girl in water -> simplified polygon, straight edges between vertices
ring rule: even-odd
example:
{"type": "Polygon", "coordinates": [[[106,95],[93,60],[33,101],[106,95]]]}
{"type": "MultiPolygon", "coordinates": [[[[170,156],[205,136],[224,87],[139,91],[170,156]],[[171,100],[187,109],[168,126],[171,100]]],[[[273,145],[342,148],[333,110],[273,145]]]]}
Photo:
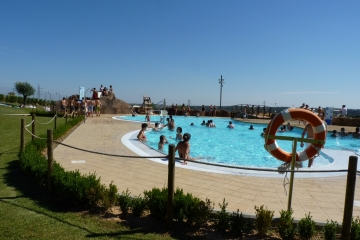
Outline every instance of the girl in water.
{"type": "Polygon", "coordinates": [[[138,135],[137,134],[137,139],[140,141],[147,141],[146,137],[145,132],[148,126],[148,124],[144,123],[141,125],[141,129],[138,135]]]}
{"type": "Polygon", "coordinates": [[[163,151],[164,149],[164,144],[167,143],[168,143],[168,142],[165,136],[163,135],[161,135],[160,138],[160,140],[158,144],[158,150],[159,150],[163,151]]]}

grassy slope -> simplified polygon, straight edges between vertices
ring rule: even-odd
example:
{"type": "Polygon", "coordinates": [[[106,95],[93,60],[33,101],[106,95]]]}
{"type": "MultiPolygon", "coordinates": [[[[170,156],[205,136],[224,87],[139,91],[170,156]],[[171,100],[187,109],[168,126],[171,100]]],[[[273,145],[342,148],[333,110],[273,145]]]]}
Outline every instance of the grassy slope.
{"type": "MultiPolygon", "coordinates": [[[[141,229],[131,229],[115,221],[106,220],[93,216],[72,212],[66,212],[54,204],[46,197],[46,193],[23,175],[19,168],[17,155],[19,146],[20,126],[20,118],[25,118],[27,124],[31,122],[31,117],[17,116],[5,116],[1,114],[9,114],[28,113],[30,109],[17,109],[0,106],[0,211],[0,239],[76,239],[91,238],[108,239],[112,238],[143,239],[168,239],[169,237],[149,233],[145,230],[141,229]]],[[[37,124],[37,135],[45,134],[47,129],[53,128],[53,121],[49,125],[43,125],[37,124]]],[[[52,118],[44,117],[37,117],[36,121],[43,122],[47,122],[52,118]]],[[[58,119],[57,123],[60,125],[65,123],[65,119],[58,119]]],[[[26,141],[31,141],[31,136],[26,132],[26,141]]]]}

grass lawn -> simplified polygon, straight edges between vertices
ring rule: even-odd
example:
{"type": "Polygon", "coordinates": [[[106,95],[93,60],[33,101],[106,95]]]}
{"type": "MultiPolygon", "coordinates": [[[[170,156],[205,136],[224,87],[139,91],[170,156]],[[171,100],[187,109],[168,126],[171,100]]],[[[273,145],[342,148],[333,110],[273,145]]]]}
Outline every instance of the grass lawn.
{"type": "MultiPolygon", "coordinates": [[[[14,114],[29,113],[31,109],[19,109],[0,106],[0,198],[0,239],[83,239],[87,238],[108,239],[172,239],[166,233],[162,234],[153,234],[149,228],[144,227],[131,228],[120,222],[110,218],[108,220],[93,215],[76,212],[64,211],[61,206],[58,206],[48,199],[44,190],[32,182],[22,173],[18,163],[18,153],[20,142],[20,126],[21,118],[25,118],[28,125],[31,121],[31,116],[3,115],[4,114],[14,114]]],[[[46,125],[36,124],[36,135],[46,134],[46,130],[54,128],[54,121],[46,125]]],[[[48,117],[37,117],[36,120],[43,123],[47,122],[52,118],[48,117]]],[[[57,122],[58,126],[65,123],[65,119],[58,118],[57,122]]],[[[26,132],[26,142],[31,141],[31,136],[26,132]]],[[[31,131],[31,125],[28,129],[31,131]]]]}

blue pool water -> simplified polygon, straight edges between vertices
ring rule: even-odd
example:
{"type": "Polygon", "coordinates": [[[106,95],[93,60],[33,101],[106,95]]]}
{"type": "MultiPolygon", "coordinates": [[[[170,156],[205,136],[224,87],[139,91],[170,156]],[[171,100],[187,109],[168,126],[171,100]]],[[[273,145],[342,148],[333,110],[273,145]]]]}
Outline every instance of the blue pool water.
{"type": "MultiPolygon", "coordinates": [[[[184,133],[191,133],[191,150],[190,154],[192,158],[199,158],[199,161],[203,161],[231,165],[261,167],[277,167],[283,163],[270,155],[264,148],[264,140],[260,135],[262,131],[268,125],[233,121],[234,129],[230,129],[226,128],[230,119],[226,118],[194,117],[174,116],[176,127],[182,127],[184,133]],[[215,128],[210,128],[200,125],[203,121],[208,122],[206,121],[212,118],[217,127],[215,128]],[[255,130],[249,130],[250,125],[254,126],[255,130]],[[196,126],[189,126],[192,122],[196,126]]],[[[331,138],[329,134],[324,148],[343,150],[350,150],[360,153],[360,140],[351,137],[339,138],[331,138]]],[[[157,132],[151,130],[146,132],[147,144],[152,148],[157,149],[160,135],[165,135],[170,144],[178,144],[175,140],[169,137],[175,138],[176,131],[171,131],[165,128],[157,132]]],[[[330,164],[334,160],[322,153],[314,162],[314,166],[320,166],[330,164]]],[[[139,131],[144,121],[144,116],[124,116],[115,118],[119,119],[133,121],[139,121],[139,131]]],[[[302,132],[301,128],[294,128],[292,132],[277,133],[277,135],[300,137],[302,132]]],[[[286,151],[291,152],[292,142],[288,141],[278,141],[279,146],[286,151]]],[[[160,116],[151,116],[151,123],[160,122],[160,116]]],[[[297,151],[303,151],[299,143],[297,147],[297,151]]],[[[167,153],[169,147],[165,146],[164,153],[167,153]]],[[[307,166],[307,161],[302,165],[307,166]]]]}

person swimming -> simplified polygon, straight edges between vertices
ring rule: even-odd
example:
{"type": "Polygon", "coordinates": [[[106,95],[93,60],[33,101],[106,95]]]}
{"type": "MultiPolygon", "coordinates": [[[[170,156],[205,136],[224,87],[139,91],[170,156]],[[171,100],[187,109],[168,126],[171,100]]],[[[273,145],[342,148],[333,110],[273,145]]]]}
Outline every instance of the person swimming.
{"type": "Polygon", "coordinates": [[[233,129],[234,127],[233,123],[231,122],[233,121],[229,121],[229,126],[228,124],[227,128],[233,129]]]}
{"type": "Polygon", "coordinates": [[[164,144],[167,143],[168,143],[168,142],[165,136],[163,135],[161,135],[160,138],[160,140],[158,144],[158,150],[159,150],[163,151],[164,149],[164,144]]]}
{"type": "Polygon", "coordinates": [[[259,135],[262,137],[264,137],[264,135],[266,131],[267,128],[263,128],[263,132],[259,135]]]}
{"type": "Polygon", "coordinates": [[[155,131],[159,131],[159,124],[157,121],[155,124],[155,127],[151,130],[155,131]]]}
{"type": "Polygon", "coordinates": [[[137,139],[140,141],[147,141],[146,137],[145,132],[148,126],[148,124],[144,123],[141,125],[141,129],[137,136],[137,139]]]}
{"type": "Polygon", "coordinates": [[[253,125],[250,125],[249,130],[254,130],[253,125]]]}
{"type": "Polygon", "coordinates": [[[202,121],[201,125],[206,125],[206,123],[204,119],[203,122],[202,121]]]}
{"type": "MultiPolygon", "coordinates": [[[[176,131],[177,133],[175,137],[176,142],[177,141],[179,141],[183,140],[182,129],[181,127],[177,127],[176,131]]],[[[169,138],[173,138],[173,139],[175,138],[171,137],[169,138]]]]}
{"type": "Polygon", "coordinates": [[[337,130],[333,130],[333,133],[329,136],[332,137],[336,137],[334,138],[338,137],[337,132],[337,130]]]}

